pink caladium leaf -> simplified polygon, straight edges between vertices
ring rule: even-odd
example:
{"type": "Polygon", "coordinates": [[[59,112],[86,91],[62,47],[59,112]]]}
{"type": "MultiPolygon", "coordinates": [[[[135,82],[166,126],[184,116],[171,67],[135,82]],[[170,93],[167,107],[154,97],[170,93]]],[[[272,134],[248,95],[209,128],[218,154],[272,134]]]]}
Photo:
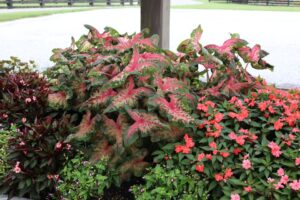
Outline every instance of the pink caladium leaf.
{"type": "Polygon", "coordinates": [[[170,101],[162,97],[156,98],[154,101],[159,107],[161,109],[171,116],[174,121],[185,123],[192,123],[194,122],[194,118],[184,111],[180,105],[180,101],[174,94],[170,94],[172,95],[169,95],[170,101]]]}
{"type": "Polygon", "coordinates": [[[115,139],[116,141],[117,146],[121,147],[123,142],[123,131],[128,128],[128,124],[125,116],[121,114],[120,113],[116,121],[105,116],[103,118],[104,125],[106,128],[106,133],[115,139]]]}
{"type": "Polygon", "coordinates": [[[203,31],[200,25],[195,29],[194,29],[192,33],[191,32],[192,44],[193,46],[196,51],[199,52],[201,51],[201,44],[199,42],[201,38],[203,31]]]}
{"type": "Polygon", "coordinates": [[[95,125],[98,120],[99,120],[99,116],[92,117],[92,113],[89,111],[87,111],[87,112],[83,117],[81,121],[81,122],[78,127],[78,131],[74,134],[69,136],[67,139],[67,141],[69,141],[73,139],[80,140],[85,139],[90,133],[94,131],[95,125]]]}
{"type": "Polygon", "coordinates": [[[181,82],[176,78],[172,78],[166,77],[168,78],[162,78],[158,76],[157,77],[155,80],[156,81],[156,85],[157,85],[159,89],[165,93],[170,92],[174,92],[179,89],[183,88],[183,83],[181,82]]]}
{"type": "Polygon", "coordinates": [[[129,77],[127,87],[122,90],[118,92],[118,93],[113,99],[111,106],[106,109],[108,110],[113,109],[117,109],[122,107],[126,105],[130,107],[134,106],[136,103],[139,97],[144,96],[142,95],[148,96],[152,94],[153,92],[151,89],[144,87],[135,88],[135,84],[133,78],[134,77],[129,77]]]}
{"type": "Polygon", "coordinates": [[[67,95],[64,91],[60,91],[58,92],[52,93],[48,95],[48,101],[51,106],[56,107],[56,106],[61,107],[67,107],[67,95]]]}
{"type": "Polygon", "coordinates": [[[139,53],[137,48],[136,48],[133,50],[133,54],[131,59],[129,63],[124,69],[124,70],[115,76],[110,80],[110,82],[114,82],[119,81],[127,77],[130,73],[139,72],[143,69],[149,67],[157,67],[157,63],[154,61],[164,61],[166,60],[164,56],[158,54],[150,53],[145,53],[141,54],[139,53]]]}
{"type": "Polygon", "coordinates": [[[137,33],[139,34],[134,35],[131,39],[127,37],[120,37],[117,39],[118,43],[119,44],[110,46],[110,49],[115,49],[119,51],[119,52],[123,52],[124,51],[135,47],[136,46],[143,46],[154,47],[154,45],[151,39],[149,38],[143,38],[143,37],[142,33],[137,33]]]}
{"type": "Polygon", "coordinates": [[[238,49],[239,54],[246,62],[257,63],[259,61],[260,57],[261,48],[260,45],[255,45],[252,49],[248,47],[242,47],[238,49]]]}
{"type": "Polygon", "coordinates": [[[110,158],[112,155],[114,151],[113,146],[109,144],[108,140],[104,139],[102,139],[97,143],[91,156],[91,161],[95,162],[99,161],[104,158],[110,158]]]}
{"type": "Polygon", "coordinates": [[[127,112],[132,119],[134,120],[134,124],[131,125],[128,129],[127,134],[127,138],[129,138],[140,131],[142,133],[147,133],[153,130],[164,126],[160,121],[157,116],[140,112],[131,110],[127,110],[127,112]]]}
{"type": "Polygon", "coordinates": [[[213,44],[205,46],[206,49],[211,50],[230,59],[233,59],[235,57],[233,52],[231,51],[234,49],[243,46],[247,44],[247,42],[239,38],[232,38],[225,41],[222,46],[215,45],[213,44]]]}
{"type": "Polygon", "coordinates": [[[113,97],[117,95],[117,92],[110,88],[110,89],[99,91],[93,94],[93,96],[84,103],[84,105],[95,106],[99,106],[104,105],[113,97]]]}

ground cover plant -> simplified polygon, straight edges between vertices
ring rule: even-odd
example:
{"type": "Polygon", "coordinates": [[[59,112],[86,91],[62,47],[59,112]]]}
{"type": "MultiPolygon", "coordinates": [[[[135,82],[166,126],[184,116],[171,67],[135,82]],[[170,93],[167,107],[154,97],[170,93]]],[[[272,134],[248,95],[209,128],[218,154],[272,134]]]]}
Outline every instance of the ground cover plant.
{"type": "Polygon", "coordinates": [[[179,45],[177,54],[157,47],[158,36],[149,36],[147,29],[137,34],[121,34],[112,28],[107,28],[101,33],[93,27],[86,25],[89,32],[76,41],[73,39],[71,46],[64,49],[54,49],[51,59],[55,64],[42,75],[29,69],[30,65],[15,60],[2,62],[1,77],[0,115],[6,128],[13,122],[18,127],[17,134],[9,140],[8,151],[8,163],[12,168],[2,181],[1,190],[12,195],[29,196],[34,199],[49,197],[61,199],[69,193],[81,199],[93,198],[114,199],[169,199],[266,199],[292,199],[299,198],[299,118],[299,91],[283,91],[267,85],[263,79],[251,76],[246,70],[250,67],[260,70],[274,68],[263,59],[268,53],[261,49],[260,45],[249,47],[247,42],[234,34],[220,46],[214,44],[203,46],[200,42],[202,31],[200,26],[193,30],[190,38],[185,40],[179,45]],[[77,176],[81,185],[74,190],[71,186],[77,176]],[[89,173],[95,173],[100,175],[94,179],[89,173]],[[84,158],[76,156],[78,152],[83,152],[84,158]],[[99,185],[99,190],[95,190],[94,184],[99,185]],[[90,187],[85,187],[87,182],[91,182],[90,187]]]}

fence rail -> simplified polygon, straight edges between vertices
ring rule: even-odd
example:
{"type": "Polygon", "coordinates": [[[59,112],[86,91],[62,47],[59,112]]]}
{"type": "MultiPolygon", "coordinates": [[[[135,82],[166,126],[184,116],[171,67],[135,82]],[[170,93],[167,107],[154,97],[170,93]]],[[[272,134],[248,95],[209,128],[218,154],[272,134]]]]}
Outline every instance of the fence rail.
{"type": "Polygon", "coordinates": [[[208,0],[211,2],[229,3],[247,4],[252,5],[259,5],[276,6],[300,6],[300,0],[208,0]]]}
{"type": "Polygon", "coordinates": [[[123,6],[126,5],[135,5],[140,4],[140,0],[0,0],[0,8],[5,8],[5,7],[9,8],[22,7],[44,7],[49,6],[53,7],[58,6],[72,6],[76,5],[85,6],[93,6],[96,4],[106,5],[109,6],[118,4],[123,6]]]}

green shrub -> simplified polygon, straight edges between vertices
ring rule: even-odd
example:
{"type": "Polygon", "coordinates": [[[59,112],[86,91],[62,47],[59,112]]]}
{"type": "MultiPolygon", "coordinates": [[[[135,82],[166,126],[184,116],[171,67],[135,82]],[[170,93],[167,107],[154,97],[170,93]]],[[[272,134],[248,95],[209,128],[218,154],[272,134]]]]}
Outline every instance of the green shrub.
{"type": "Polygon", "coordinates": [[[103,158],[96,163],[91,162],[86,160],[83,155],[77,155],[76,157],[68,161],[63,169],[60,174],[59,178],[49,177],[53,179],[58,182],[57,190],[61,197],[60,199],[73,200],[77,200],[98,199],[102,197],[105,189],[109,188],[112,183],[114,176],[111,169],[108,168],[108,162],[107,158],[103,158]]]}
{"type": "Polygon", "coordinates": [[[13,137],[16,131],[16,129],[13,125],[10,130],[4,130],[3,127],[2,128],[0,123],[0,178],[1,178],[6,175],[9,169],[9,166],[7,156],[8,141],[10,137],[13,137]]]}
{"type": "Polygon", "coordinates": [[[150,169],[150,171],[144,176],[145,184],[141,185],[135,185],[132,189],[136,200],[145,200],[162,199],[169,200],[173,199],[190,200],[198,199],[201,200],[205,200],[209,198],[208,193],[204,189],[206,183],[202,180],[200,176],[196,174],[192,175],[188,172],[180,170],[180,168],[167,168],[157,164],[154,168],[150,169]]]}

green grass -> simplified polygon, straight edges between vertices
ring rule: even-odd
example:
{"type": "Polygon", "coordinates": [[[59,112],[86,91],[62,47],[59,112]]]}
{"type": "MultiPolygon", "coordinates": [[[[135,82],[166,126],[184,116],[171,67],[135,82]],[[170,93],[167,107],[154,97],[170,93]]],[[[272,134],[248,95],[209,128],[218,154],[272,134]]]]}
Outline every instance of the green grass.
{"type": "Polygon", "coordinates": [[[255,5],[244,5],[240,4],[226,3],[208,2],[208,0],[197,0],[203,3],[202,4],[194,5],[186,5],[174,6],[174,8],[191,9],[212,9],[231,10],[241,10],[260,11],[281,11],[298,12],[300,11],[300,7],[277,6],[273,6],[255,5]]]}
{"type": "Polygon", "coordinates": [[[73,9],[55,10],[51,10],[31,11],[25,12],[27,11],[21,12],[23,11],[18,12],[2,13],[0,16],[0,22],[3,22],[15,20],[19,19],[36,17],[45,16],[56,14],[61,14],[65,13],[78,12],[91,10],[96,9],[100,9],[98,8],[75,8],[73,9]]]}

